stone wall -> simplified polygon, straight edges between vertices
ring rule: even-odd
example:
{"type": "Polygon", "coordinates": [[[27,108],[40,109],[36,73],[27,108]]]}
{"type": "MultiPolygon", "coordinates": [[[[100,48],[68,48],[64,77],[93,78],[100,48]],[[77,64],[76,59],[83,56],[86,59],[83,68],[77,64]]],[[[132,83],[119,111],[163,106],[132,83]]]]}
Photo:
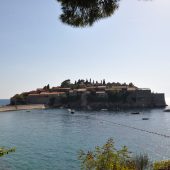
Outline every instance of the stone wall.
{"type": "Polygon", "coordinates": [[[68,95],[64,94],[64,95],[51,94],[45,95],[31,95],[27,96],[26,101],[27,104],[43,104],[52,106],[57,107],[63,106],[64,107],[74,107],[87,108],[90,106],[96,108],[137,108],[141,107],[146,108],[163,107],[166,105],[165,100],[164,94],[153,93],[152,94],[150,90],[137,90],[133,91],[129,91],[127,92],[123,91],[117,94],[119,95],[112,98],[114,99],[108,97],[110,96],[106,93],[100,93],[94,94],[85,92],[72,94],[68,95]]]}
{"type": "Polygon", "coordinates": [[[152,96],[152,102],[154,107],[162,107],[166,106],[165,97],[166,96],[162,93],[153,93],[152,96]]]}
{"type": "Polygon", "coordinates": [[[153,107],[151,106],[152,102],[152,94],[150,90],[137,90],[136,93],[136,106],[147,107],[153,107]]]}
{"type": "Polygon", "coordinates": [[[49,96],[47,95],[31,95],[29,96],[28,96],[26,100],[27,100],[27,104],[48,104],[49,102],[49,96]]]}
{"type": "Polygon", "coordinates": [[[27,100],[27,104],[38,104],[53,105],[57,105],[61,104],[61,98],[63,97],[67,97],[64,95],[60,95],[62,96],[56,95],[32,95],[28,96],[26,100],[27,100]]]}

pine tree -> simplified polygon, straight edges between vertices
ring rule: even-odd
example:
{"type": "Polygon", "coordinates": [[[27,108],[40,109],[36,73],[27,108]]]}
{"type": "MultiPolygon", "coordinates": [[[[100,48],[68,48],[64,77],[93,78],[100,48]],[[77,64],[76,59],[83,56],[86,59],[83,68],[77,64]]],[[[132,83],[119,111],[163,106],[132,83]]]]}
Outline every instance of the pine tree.
{"type": "Polygon", "coordinates": [[[106,85],[105,79],[103,79],[103,85],[106,85]]]}

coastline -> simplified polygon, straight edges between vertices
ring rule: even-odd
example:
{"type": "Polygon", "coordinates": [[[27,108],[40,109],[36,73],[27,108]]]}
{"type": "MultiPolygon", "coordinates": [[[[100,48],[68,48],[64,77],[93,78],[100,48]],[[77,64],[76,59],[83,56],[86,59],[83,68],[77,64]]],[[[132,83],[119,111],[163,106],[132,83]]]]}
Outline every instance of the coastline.
{"type": "Polygon", "coordinates": [[[41,109],[45,109],[46,108],[44,104],[31,104],[29,105],[21,105],[7,106],[0,106],[0,112],[15,111],[26,110],[41,109]]]}

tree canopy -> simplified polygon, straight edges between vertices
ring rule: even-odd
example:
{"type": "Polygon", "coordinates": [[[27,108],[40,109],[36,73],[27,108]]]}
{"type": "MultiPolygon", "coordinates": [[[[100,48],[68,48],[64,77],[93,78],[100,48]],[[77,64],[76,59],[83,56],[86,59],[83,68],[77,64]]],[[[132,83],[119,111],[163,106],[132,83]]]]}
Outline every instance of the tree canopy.
{"type": "Polygon", "coordinates": [[[118,9],[120,0],[56,0],[61,3],[62,13],[60,16],[60,19],[62,22],[75,27],[79,27],[92,26],[94,23],[95,22],[99,20],[110,16],[118,9]]]}

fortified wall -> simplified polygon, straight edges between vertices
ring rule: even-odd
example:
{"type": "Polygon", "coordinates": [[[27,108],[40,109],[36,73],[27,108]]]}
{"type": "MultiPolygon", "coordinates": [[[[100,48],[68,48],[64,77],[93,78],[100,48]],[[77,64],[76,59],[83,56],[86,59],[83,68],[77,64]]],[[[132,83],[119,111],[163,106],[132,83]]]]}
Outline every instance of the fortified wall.
{"type": "Polygon", "coordinates": [[[48,105],[54,107],[60,107],[91,108],[108,108],[112,109],[117,108],[147,108],[164,107],[166,106],[164,94],[160,93],[152,93],[150,90],[146,89],[140,89],[133,91],[116,92],[109,93],[104,91],[100,92],[92,92],[88,91],[67,93],[65,92],[46,93],[34,94],[29,94],[25,99],[26,104],[43,104],[48,105]]]}

